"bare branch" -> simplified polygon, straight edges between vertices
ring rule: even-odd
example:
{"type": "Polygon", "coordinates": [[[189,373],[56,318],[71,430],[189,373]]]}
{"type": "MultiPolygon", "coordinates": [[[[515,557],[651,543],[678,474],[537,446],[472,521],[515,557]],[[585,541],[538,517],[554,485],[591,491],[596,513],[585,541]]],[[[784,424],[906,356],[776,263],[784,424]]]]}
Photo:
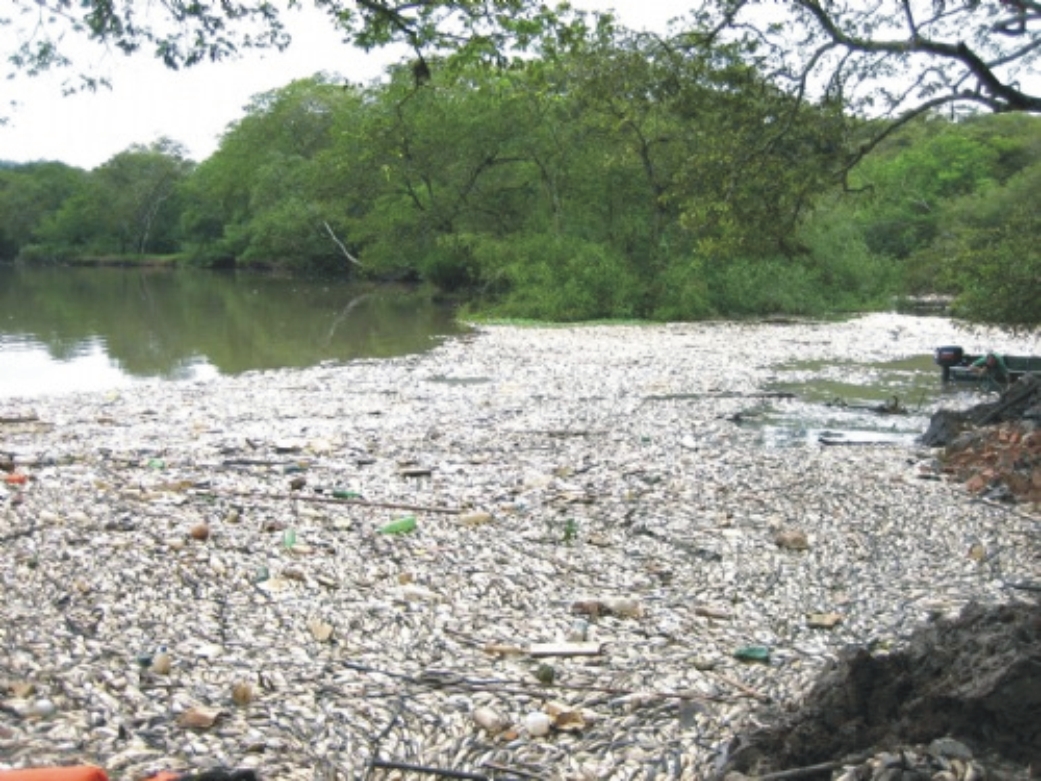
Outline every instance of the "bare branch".
{"type": "Polygon", "coordinates": [[[336,235],[327,221],[323,221],[323,224],[327,232],[332,240],[350,262],[360,267],[364,265],[354,257],[336,235]]]}

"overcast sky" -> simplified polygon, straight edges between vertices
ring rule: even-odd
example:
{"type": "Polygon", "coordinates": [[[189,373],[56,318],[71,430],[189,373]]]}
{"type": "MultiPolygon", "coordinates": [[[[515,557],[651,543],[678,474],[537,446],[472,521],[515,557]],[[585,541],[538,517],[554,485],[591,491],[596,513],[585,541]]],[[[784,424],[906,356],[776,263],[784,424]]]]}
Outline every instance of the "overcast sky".
{"type": "MultiPolygon", "coordinates": [[[[402,52],[377,51],[367,54],[344,44],[325,16],[312,10],[286,16],[294,41],[286,52],[253,52],[235,60],[197,66],[180,72],[169,71],[152,57],[95,54],[91,60],[111,79],[113,88],[63,97],[60,83],[69,73],[16,79],[5,84],[0,114],[8,117],[8,124],[0,127],[0,161],[58,160],[89,170],[135,143],[146,144],[165,136],[183,144],[193,159],[203,160],[216,149],[220,133],[241,115],[251,95],[277,88],[320,71],[336,72],[353,82],[368,82],[377,78],[402,52]]],[[[596,0],[580,0],[572,4],[581,8],[615,8],[624,25],[637,29],[665,29],[666,21],[689,10],[688,0],[616,0],[599,4],[596,0]]]]}

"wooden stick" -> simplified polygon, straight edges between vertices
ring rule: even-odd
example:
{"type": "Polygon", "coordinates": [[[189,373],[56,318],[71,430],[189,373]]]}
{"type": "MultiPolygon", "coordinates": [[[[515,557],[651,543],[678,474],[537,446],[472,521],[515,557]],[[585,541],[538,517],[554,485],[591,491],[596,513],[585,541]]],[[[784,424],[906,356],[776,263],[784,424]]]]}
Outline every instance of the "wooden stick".
{"type": "Polygon", "coordinates": [[[565,643],[540,643],[532,644],[528,650],[529,656],[536,657],[561,656],[565,657],[576,656],[595,656],[600,654],[602,650],[602,642],[567,642],[565,643]]]}
{"type": "Polygon", "coordinates": [[[545,778],[544,776],[521,769],[497,764],[492,762],[485,762],[482,766],[498,772],[509,773],[518,776],[540,780],[545,778]]]}
{"type": "Polygon", "coordinates": [[[460,514],[462,510],[457,508],[429,506],[364,500],[360,499],[341,499],[333,497],[326,497],[295,494],[271,494],[243,491],[237,491],[222,489],[207,489],[198,491],[197,495],[204,496],[238,496],[248,498],[274,500],[294,500],[317,503],[364,506],[456,515],[460,514]]]}
{"type": "Polygon", "coordinates": [[[760,701],[766,703],[772,702],[772,698],[746,685],[739,681],[719,672],[713,670],[709,672],[720,680],[737,689],[743,693],[760,701]]]}
{"type": "Polygon", "coordinates": [[[15,424],[24,423],[39,422],[39,418],[35,413],[23,416],[0,416],[0,424],[15,424]]]}
{"type": "Polygon", "coordinates": [[[408,763],[374,758],[371,762],[371,766],[375,768],[399,770],[421,773],[456,779],[467,779],[473,781],[493,781],[488,775],[408,763]]]}
{"type": "Polygon", "coordinates": [[[845,765],[858,764],[867,760],[872,755],[868,753],[847,756],[841,760],[835,760],[814,765],[763,774],[758,777],[758,781],[781,781],[830,771],[845,765]]]}
{"type": "MultiPolygon", "coordinates": [[[[564,684],[540,685],[537,689],[524,681],[513,681],[505,679],[470,679],[461,675],[437,676],[431,674],[416,676],[380,669],[354,662],[343,660],[338,663],[344,667],[360,672],[383,675],[415,684],[441,687],[449,685],[494,692],[530,695],[536,695],[552,689],[588,692],[597,692],[621,696],[641,696],[656,700],[672,699],[719,702],[722,698],[690,692],[669,692],[649,691],[581,684],[564,684]]],[[[741,689],[742,685],[734,683],[741,689]]]]}

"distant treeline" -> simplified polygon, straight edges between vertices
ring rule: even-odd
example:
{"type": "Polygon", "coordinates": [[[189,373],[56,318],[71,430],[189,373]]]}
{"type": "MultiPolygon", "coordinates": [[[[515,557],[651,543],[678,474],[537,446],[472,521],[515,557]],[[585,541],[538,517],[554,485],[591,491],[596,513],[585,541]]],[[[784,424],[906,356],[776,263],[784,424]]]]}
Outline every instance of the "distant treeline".
{"type": "Polygon", "coordinates": [[[276,267],[297,271],[423,282],[487,315],[572,321],[601,318],[689,319],[760,314],[817,314],[889,305],[894,297],[933,293],[955,295],[959,312],[970,318],[1024,324],[1041,323],[1041,208],[1041,119],[1027,115],[992,115],[956,120],[929,115],[902,127],[863,155],[882,126],[853,119],[839,106],[796,101],[735,54],[676,52],[647,37],[618,33],[591,38],[587,46],[500,69],[435,63],[423,80],[406,64],[391,70],[385,82],[361,87],[320,75],[256,97],[210,158],[197,164],[172,140],[131,147],[90,172],[53,162],[0,165],[0,261],[38,263],[155,258],[203,266],[276,267]]]}

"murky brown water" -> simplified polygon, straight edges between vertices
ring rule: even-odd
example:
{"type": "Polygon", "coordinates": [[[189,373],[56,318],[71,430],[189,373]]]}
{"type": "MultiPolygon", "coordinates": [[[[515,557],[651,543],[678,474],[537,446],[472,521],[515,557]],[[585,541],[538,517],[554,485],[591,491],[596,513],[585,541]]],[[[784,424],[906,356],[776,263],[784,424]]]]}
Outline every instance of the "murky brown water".
{"type": "Polygon", "coordinates": [[[367,293],[343,281],[290,279],[254,274],[183,270],[30,268],[0,267],[0,397],[31,396],[47,392],[106,389],[146,380],[189,380],[253,370],[311,366],[322,362],[385,357],[420,352],[436,345],[442,337],[466,330],[455,321],[453,311],[401,290],[367,293]]]}

